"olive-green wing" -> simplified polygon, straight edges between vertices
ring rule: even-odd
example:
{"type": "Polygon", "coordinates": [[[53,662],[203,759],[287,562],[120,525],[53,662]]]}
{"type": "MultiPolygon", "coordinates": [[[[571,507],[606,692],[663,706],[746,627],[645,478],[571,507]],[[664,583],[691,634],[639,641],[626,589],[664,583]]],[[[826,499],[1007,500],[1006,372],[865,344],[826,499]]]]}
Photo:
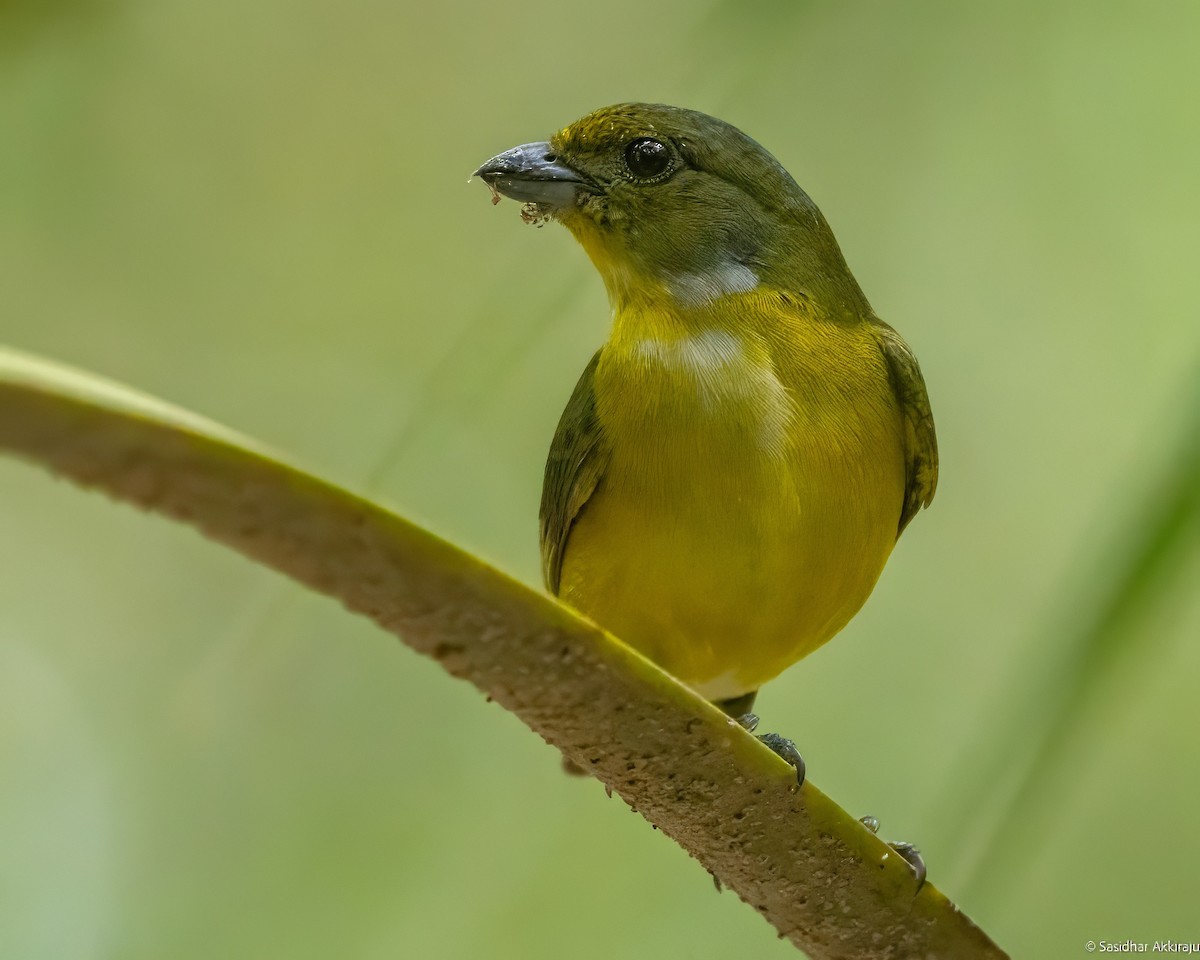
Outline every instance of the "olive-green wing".
{"type": "Polygon", "coordinates": [[[583,372],[561,417],[552,442],[545,469],[540,511],[540,541],[543,575],[547,587],[554,595],[559,593],[563,559],[572,525],[601,481],[609,461],[609,449],[596,414],[593,383],[600,355],[598,351],[583,372]]]}
{"type": "Polygon", "coordinates": [[[929,398],[917,359],[903,338],[887,324],[873,317],[872,324],[888,367],[891,384],[902,413],[905,430],[906,474],[905,496],[897,536],[902,532],[921,507],[930,505],[936,490],[938,474],[938,455],[935,428],[929,398]]]}

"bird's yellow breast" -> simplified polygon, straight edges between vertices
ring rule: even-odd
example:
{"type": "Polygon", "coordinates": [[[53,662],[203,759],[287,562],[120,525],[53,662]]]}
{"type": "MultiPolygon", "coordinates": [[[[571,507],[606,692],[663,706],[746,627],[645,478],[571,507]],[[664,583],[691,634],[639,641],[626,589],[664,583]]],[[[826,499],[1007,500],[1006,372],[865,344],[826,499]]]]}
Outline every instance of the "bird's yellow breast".
{"type": "Polygon", "coordinates": [[[713,700],[750,692],[837,633],[866,600],[895,542],[905,485],[901,423],[883,359],[867,325],[837,324],[814,317],[803,304],[769,291],[754,291],[683,309],[661,301],[631,301],[621,308],[594,375],[595,411],[612,453],[608,470],[569,533],[563,564],[560,596],[713,700]]]}

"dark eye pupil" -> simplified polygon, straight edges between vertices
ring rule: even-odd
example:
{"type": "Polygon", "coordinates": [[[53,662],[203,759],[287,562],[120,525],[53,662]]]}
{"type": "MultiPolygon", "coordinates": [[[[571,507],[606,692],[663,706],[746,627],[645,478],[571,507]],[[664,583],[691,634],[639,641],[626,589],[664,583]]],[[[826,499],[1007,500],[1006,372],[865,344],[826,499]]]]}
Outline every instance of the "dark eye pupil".
{"type": "Polygon", "coordinates": [[[630,173],[639,178],[652,178],[660,175],[668,169],[671,159],[669,150],[665,144],[652,138],[640,138],[631,142],[626,149],[625,158],[630,173]]]}

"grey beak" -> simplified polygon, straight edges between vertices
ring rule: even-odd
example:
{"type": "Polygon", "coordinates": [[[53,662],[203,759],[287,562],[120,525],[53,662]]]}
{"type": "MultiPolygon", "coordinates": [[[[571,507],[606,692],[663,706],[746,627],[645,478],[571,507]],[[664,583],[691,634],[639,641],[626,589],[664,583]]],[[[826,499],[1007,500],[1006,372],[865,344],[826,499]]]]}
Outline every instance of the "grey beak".
{"type": "Polygon", "coordinates": [[[574,205],[579,190],[596,193],[600,190],[595,183],[558,159],[547,141],[520,145],[495,156],[477,169],[474,173],[501,194],[517,201],[536,203],[552,210],[563,209],[574,205]]]}

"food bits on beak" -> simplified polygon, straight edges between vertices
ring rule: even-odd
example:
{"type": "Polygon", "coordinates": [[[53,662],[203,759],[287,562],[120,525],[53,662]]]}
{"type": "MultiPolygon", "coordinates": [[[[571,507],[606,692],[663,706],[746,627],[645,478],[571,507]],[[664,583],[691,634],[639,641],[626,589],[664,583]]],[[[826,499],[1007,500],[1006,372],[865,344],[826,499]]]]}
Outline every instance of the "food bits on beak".
{"type": "Polygon", "coordinates": [[[541,205],[535,202],[528,202],[522,205],[520,216],[523,222],[540,228],[550,221],[551,217],[543,208],[541,205]]]}

